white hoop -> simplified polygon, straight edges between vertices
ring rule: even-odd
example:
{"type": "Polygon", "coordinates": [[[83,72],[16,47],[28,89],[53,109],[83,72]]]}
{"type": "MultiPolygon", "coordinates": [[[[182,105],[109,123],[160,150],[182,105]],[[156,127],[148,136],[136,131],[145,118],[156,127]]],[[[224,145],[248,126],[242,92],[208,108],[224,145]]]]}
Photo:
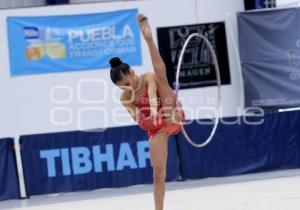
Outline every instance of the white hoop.
{"type": "Polygon", "coordinates": [[[182,125],[182,131],[186,139],[192,146],[197,147],[202,147],[206,146],[210,142],[216,131],[217,127],[219,123],[219,113],[221,98],[221,85],[220,72],[217,57],[212,46],[209,41],[204,35],[197,33],[192,33],[185,42],[181,52],[180,55],[177,68],[176,74],[175,91],[177,97],[178,99],[179,81],[179,75],[182,62],[184,56],[185,50],[188,44],[193,37],[198,37],[203,40],[208,47],[210,53],[212,57],[213,62],[215,69],[216,76],[218,89],[217,90],[218,94],[217,99],[218,97],[217,106],[217,115],[214,121],[214,125],[212,130],[208,138],[203,143],[199,144],[194,143],[192,140],[188,135],[186,131],[182,125]]]}

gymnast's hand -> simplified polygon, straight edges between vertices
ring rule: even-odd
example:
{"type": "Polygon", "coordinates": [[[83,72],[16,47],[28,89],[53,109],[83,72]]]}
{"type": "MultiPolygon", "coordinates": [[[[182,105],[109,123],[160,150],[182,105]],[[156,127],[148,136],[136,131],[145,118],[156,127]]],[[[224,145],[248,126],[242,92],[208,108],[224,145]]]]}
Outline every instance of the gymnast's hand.
{"type": "Polygon", "coordinates": [[[139,25],[141,31],[143,35],[146,40],[151,40],[152,38],[152,32],[148,22],[148,19],[144,14],[140,13],[137,17],[137,21],[139,25]]]}

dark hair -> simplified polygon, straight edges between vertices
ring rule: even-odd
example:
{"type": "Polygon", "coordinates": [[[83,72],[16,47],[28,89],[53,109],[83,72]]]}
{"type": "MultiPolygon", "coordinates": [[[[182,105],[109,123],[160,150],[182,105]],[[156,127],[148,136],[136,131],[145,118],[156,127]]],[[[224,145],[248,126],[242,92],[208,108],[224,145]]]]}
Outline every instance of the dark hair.
{"type": "Polygon", "coordinates": [[[111,67],[110,74],[111,79],[113,83],[118,83],[116,82],[121,81],[123,76],[129,74],[130,72],[130,67],[127,63],[123,63],[120,58],[116,57],[112,58],[111,58],[109,62],[110,62],[111,67]]]}

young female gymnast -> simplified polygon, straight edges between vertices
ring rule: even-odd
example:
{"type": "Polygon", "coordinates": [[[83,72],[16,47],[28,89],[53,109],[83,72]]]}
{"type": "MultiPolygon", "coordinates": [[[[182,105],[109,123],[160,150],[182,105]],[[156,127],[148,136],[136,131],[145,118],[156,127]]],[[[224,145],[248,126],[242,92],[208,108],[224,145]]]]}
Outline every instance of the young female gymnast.
{"type": "Polygon", "coordinates": [[[154,70],[154,73],[147,73],[140,76],[135,75],[135,71],[126,63],[123,63],[119,58],[115,57],[110,60],[111,67],[110,76],[114,84],[124,90],[120,99],[122,104],[133,118],[139,125],[141,127],[148,132],[149,139],[151,164],[153,168],[153,185],[155,206],[155,210],[163,210],[164,197],[165,193],[165,184],[168,142],[168,137],[177,133],[181,130],[182,123],[184,120],[184,114],[174,92],[169,85],[166,74],[166,67],[157,49],[153,40],[151,29],[149,25],[147,17],[140,13],[137,17],[137,21],[144,38],[147,43],[151,57],[154,70]]]}

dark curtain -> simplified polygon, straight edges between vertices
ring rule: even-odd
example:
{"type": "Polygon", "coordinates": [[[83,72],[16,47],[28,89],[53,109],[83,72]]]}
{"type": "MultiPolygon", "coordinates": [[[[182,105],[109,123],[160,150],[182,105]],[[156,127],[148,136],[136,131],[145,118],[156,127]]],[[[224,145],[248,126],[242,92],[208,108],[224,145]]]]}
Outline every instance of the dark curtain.
{"type": "Polygon", "coordinates": [[[244,0],[245,8],[245,10],[250,10],[264,8],[272,8],[276,7],[276,0],[244,0]]]}
{"type": "Polygon", "coordinates": [[[66,4],[70,3],[69,2],[69,0],[46,0],[46,4],[49,5],[66,4]]]}

